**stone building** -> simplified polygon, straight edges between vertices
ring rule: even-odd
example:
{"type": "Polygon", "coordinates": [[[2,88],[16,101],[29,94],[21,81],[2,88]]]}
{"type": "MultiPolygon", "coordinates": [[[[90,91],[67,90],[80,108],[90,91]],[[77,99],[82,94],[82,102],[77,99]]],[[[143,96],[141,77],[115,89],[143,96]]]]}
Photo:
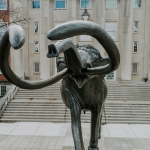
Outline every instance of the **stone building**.
{"type": "MultiPolygon", "coordinates": [[[[28,24],[22,25],[26,33],[26,41],[24,46],[20,50],[16,51],[11,51],[11,61],[13,70],[19,75],[31,80],[39,80],[48,78],[53,75],[57,73],[56,64],[57,59],[64,57],[62,53],[59,58],[52,58],[50,59],[46,57],[48,50],[48,45],[53,42],[47,39],[47,32],[51,29],[58,25],[67,21],[78,20],[83,20],[83,15],[85,8],[90,16],[88,20],[97,23],[107,31],[112,37],[116,43],[120,51],[121,57],[121,62],[120,66],[118,70],[106,76],[106,80],[118,81],[125,82],[136,81],[140,81],[144,82],[143,78],[144,79],[150,78],[150,0],[19,0],[12,0],[13,4],[16,1],[16,5],[19,5],[31,18],[28,24]]],[[[102,56],[107,55],[105,51],[94,38],[84,35],[79,36],[71,38],[75,44],[79,43],[90,44],[96,48],[100,51],[102,56]]]]}

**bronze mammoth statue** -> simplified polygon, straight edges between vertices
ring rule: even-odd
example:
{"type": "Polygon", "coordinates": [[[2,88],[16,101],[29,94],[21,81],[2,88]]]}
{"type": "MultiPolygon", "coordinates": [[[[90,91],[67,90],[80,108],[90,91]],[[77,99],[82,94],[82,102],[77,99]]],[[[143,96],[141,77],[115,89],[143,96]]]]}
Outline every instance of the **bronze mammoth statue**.
{"type": "Polygon", "coordinates": [[[14,25],[10,26],[4,34],[0,42],[0,67],[2,72],[7,79],[12,83],[22,88],[27,89],[37,89],[45,87],[55,83],[61,79],[63,79],[61,85],[61,90],[62,98],[66,106],[70,109],[71,117],[72,130],[75,148],[77,150],[84,150],[84,146],[82,137],[81,122],[80,120],[81,110],[87,110],[91,111],[91,135],[90,139],[89,150],[98,150],[98,139],[100,136],[100,130],[103,108],[102,110],[107,94],[107,87],[104,80],[104,76],[109,73],[117,69],[120,63],[120,56],[119,51],[115,43],[111,37],[97,24],[93,22],[85,21],[72,21],[60,25],[49,31],[47,37],[51,40],[59,40],[54,44],[48,45],[48,52],[47,57],[58,57],[59,53],[63,52],[65,57],[65,61],[58,62],[58,70],[60,71],[57,75],[53,76],[46,80],[42,81],[34,82],[30,83],[16,76],[13,72],[9,66],[8,59],[10,49],[11,45],[14,49],[20,48],[24,43],[25,39],[25,35],[23,30],[20,26],[14,25]],[[68,38],[79,35],[89,35],[95,38],[101,44],[108,54],[109,58],[102,58],[98,50],[89,45],[79,45],[75,46],[73,42],[68,38]]]}

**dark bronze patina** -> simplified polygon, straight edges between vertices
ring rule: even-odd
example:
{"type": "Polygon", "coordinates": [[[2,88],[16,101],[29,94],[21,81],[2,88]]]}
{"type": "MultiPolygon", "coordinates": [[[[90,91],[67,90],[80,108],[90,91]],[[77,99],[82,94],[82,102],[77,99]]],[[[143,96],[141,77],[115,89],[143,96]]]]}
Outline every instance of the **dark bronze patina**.
{"type": "Polygon", "coordinates": [[[84,150],[81,127],[80,115],[82,110],[91,110],[91,135],[89,147],[89,150],[98,150],[98,138],[100,138],[101,122],[103,110],[104,103],[107,95],[107,87],[104,80],[104,76],[109,73],[115,70],[119,67],[120,61],[120,56],[119,51],[115,43],[111,37],[97,24],[92,22],[86,21],[72,21],[63,24],[49,31],[48,35],[48,39],[53,40],[59,40],[54,44],[48,45],[48,52],[47,57],[58,57],[59,53],[63,52],[65,57],[65,61],[60,60],[57,65],[59,71],[60,71],[57,75],[53,76],[48,79],[43,81],[35,82],[30,83],[16,76],[13,72],[9,66],[8,61],[9,52],[11,46],[16,49],[20,48],[24,43],[25,39],[25,35],[23,30],[20,26],[14,25],[10,26],[3,36],[0,42],[0,67],[2,72],[7,79],[12,83],[22,88],[27,89],[38,89],[55,83],[61,79],[63,79],[61,86],[61,90],[62,98],[65,104],[70,110],[71,115],[72,131],[74,140],[75,150],[84,150]],[[89,45],[79,45],[75,46],[69,38],[78,35],[89,35],[97,39],[97,40],[104,48],[108,54],[109,58],[102,58],[98,50],[89,45]]]}

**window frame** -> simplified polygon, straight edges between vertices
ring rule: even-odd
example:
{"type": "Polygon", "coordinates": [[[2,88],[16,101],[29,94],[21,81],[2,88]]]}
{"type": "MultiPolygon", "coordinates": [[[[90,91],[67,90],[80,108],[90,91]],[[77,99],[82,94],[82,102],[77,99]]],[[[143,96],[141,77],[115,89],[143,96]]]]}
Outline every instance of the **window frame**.
{"type": "Polygon", "coordinates": [[[139,71],[139,63],[137,62],[132,62],[132,75],[138,75],[139,71]],[[133,64],[137,64],[137,72],[135,72],[137,73],[133,72],[133,64]]]}
{"type": "Polygon", "coordinates": [[[33,62],[33,73],[36,74],[40,74],[40,62],[33,62]],[[38,63],[39,65],[39,72],[36,72],[35,69],[35,64],[38,63]]]}
{"type": "Polygon", "coordinates": [[[0,7],[0,10],[7,10],[8,8],[8,4],[7,0],[6,1],[6,9],[1,9],[0,7]]]}
{"type": "Polygon", "coordinates": [[[134,4],[135,0],[133,0],[133,8],[136,9],[141,8],[141,2],[143,1],[140,0],[140,7],[134,7],[134,4]]]}
{"type": "Polygon", "coordinates": [[[108,9],[109,10],[114,9],[118,9],[118,0],[116,0],[116,7],[114,8],[107,8],[106,5],[106,1],[108,0],[105,0],[105,9],[107,10],[108,9]]]}
{"type": "MultiPolygon", "coordinates": [[[[116,71],[112,71],[114,72],[114,79],[112,80],[107,79],[106,77],[108,74],[105,76],[105,81],[116,81],[116,71]]],[[[111,71],[111,73],[112,73],[112,72],[111,71]]]]}
{"type": "Polygon", "coordinates": [[[37,34],[39,33],[39,22],[37,21],[35,21],[34,24],[34,33],[37,34]],[[38,32],[35,32],[35,23],[37,23],[38,25],[38,32]]]}
{"type": "Polygon", "coordinates": [[[55,0],[55,9],[58,10],[66,10],[67,6],[66,0],[55,0]],[[56,8],[56,2],[59,1],[65,1],[65,8],[56,8]]]}
{"type": "Polygon", "coordinates": [[[34,41],[34,53],[39,53],[39,41],[34,41]],[[35,48],[36,44],[37,42],[38,44],[38,52],[36,52],[36,48],[35,50],[36,46],[35,48]]]}
{"type": "Polygon", "coordinates": [[[137,41],[133,41],[133,53],[138,53],[139,42],[137,41]],[[134,51],[134,43],[137,42],[137,52],[134,51]]]}
{"type": "MultiPolygon", "coordinates": [[[[87,10],[92,8],[92,4],[91,0],[90,1],[90,7],[85,9],[87,9],[87,10]]],[[[86,8],[82,8],[81,5],[81,1],[83,0],[80,0],[80,9],[84,9],[86,8]]]]}
{"type": "Polygon", "coordinates": [[[133,24],[133,32],[134,34],[138,34],[139,32],[139,21],[134,21],[133,24]],[[137,32],[136,33],[134,29],[135,25],[135,22],[138,22],[137,32]]]}
{"type": "Polygon", "coordinates": [[[109,21],[105,21],[105,31],[110,35],[112,39],[116,42],[118,38],[117,32],[118,28],[118,22],[116,21],[111,21],[107,20],[109,21]],[[115,30],[116,36],[114,40],[112,37],[106,29],[106,24],[108,23],[116,23],[116,32],[115,30]]]}
{"type": "Polygon", "coordinates": [[[0,96],[3,96],[5,95],[7,91],[7,86],[5,85],[1,85],[0,88],[0,96]],[[5,91],[4,95],[2,93],[2,87],[6,87],[5,88],[6,91],[5,91]]]}
{"type": "Polygon", "coordinates": [[[39,0],[32,0],[32,9],[35,10],[39,10],[41,7],[41,1],[39,0]],[[38,8],[33,8],[33,2],[35,1],[39,1],[40,5],[40,7],[38,8]]]}

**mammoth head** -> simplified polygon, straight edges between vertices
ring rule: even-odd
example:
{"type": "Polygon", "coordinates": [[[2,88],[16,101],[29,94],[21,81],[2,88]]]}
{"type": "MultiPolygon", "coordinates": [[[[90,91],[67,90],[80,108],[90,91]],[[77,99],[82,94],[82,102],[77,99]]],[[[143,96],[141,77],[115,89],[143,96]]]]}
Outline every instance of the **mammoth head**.
{"type": "MultiPolygon", "coordinates": [[[[77,44],[76,46],[76,50],[77,50],[81,59],[82,64],[85,66],[87,67],[85,68],[91,68],[101,66],[105,66],[103,65],[109,64],[109,59],[108,57],[102,58],[102,57],[99,51],[92,46],[88,44],[84,45],[86,44],[77,44]]],[[[66,64],[65,59],[65,58],[57,61],[57,68],[58,72],[59,72],[65,69],[66,68],[66,64]]]]}
{"type": "MultiPolygon", "coordinates": [[[[47,57],[58,57],[59,53],[64,52],[66,69],[58,73],[57,75],[53,76],[46,80],[37,82],[28,82],[22,79],[15,75],[9,66],[8,59],[11,46],[16,49],[20,48],[23,44],[25,40],[25,35],[23,30],[20,26],[16,25],[10,26],[5,32],[0,41],[0,68],[4,76],[12,83],[22,88],[27,89],[36,89],[44,87],[55,83],[61,79],[69,75],[86,75],[84,76],[93,75],[101,75],[109,73],[117,69],[119,65],[120,61],[120,56],[119,51],[115,43],[111,37],[97,24],[93,22],[85,21],[72,21],[60,25],[53,29],[49,31],[48,36],[47,34],[48,39],[53,40],[60,40],[54,44],[49,45],[47,57]],[[78,35],[89,35],[97,39],[97,41],[101,44],[108,54],[109,58],[102,58],[100,54],[96,49],[89,45],[79,45],[75,46],[72,41],[67,38],[72,37],[78,35]]],[[[59,64],[63,64],[60,61],[59,64]]]]}

